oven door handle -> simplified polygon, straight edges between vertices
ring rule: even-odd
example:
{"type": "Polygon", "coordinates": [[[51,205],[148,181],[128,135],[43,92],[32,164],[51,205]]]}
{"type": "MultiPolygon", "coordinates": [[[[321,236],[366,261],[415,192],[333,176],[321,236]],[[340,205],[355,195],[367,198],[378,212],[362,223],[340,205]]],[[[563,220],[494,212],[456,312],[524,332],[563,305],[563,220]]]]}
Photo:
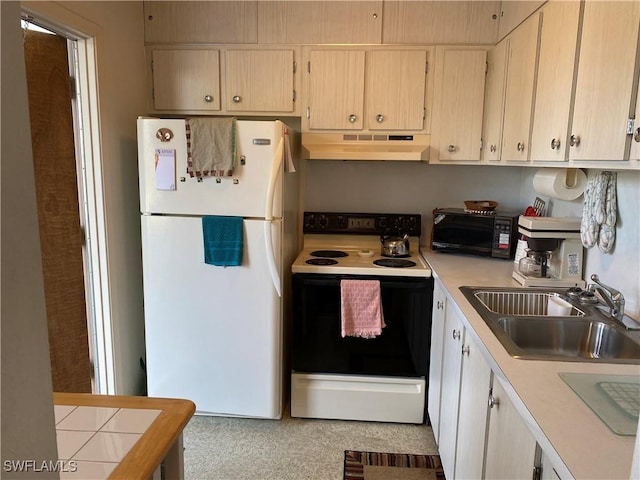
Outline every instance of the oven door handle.
{"type": "Polygon", "coordinates": [[[271,228],[274,222],[270,221],[264,221],[264,231],[266,255],[267,264],[270,276],[278,297],[281,297],[281,278],[276,263],[275,252],[273,246],[272,233],[271,228]]]}

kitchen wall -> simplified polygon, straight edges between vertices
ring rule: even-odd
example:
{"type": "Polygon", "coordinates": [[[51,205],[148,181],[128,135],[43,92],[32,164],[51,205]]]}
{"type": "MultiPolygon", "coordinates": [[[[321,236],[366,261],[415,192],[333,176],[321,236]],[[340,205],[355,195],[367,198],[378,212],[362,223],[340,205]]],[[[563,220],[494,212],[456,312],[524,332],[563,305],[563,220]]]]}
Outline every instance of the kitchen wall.
{"type": "MultiPolygon", "coordinates": [[[[32,157],[22,34],[19,24],[19,3],[2,1],[0,5],[1,35],[1,82],[2,86],[1,153],[2,184],[1,189],[2,270],[1,277],[2,354],[1,369],[1,423],[2,463],[29,459],[39,462],[57,459],[57,453],[52,400],[52,387],[46,319],[46,312],[39,239],[32,157]]],[[[10,472],[3,468],[2,478],[59,478],[58,473],[10,472]]]]}
{"type": "MultiPolygon", "coordinates": [[[[464,207],[463,200],[488,199],[497,201],[504,210],[524,210],[538,195],[533,188],[533,177],[538,169],[526,167],[468,166],[433,165],[408,162],[307,161],[306,210],[421,213],[423,221],[422,245],[428,245],[431,230],[432,210],[437,207],[464,207]]],[[[603,282],[620,290],[626,298],[626,312],[640,320],[640,171],[618,171],[618,218],[615,250],[608,254],[603,254],[596,248],[586,250],[585,278],[596,272],[603,282]]],[[[582,216],[583,196],[573,202],[542,197],[548,204],[548,214],[552,216],[582,216]]],[[[596,174],[598,170],[589,170],[589,176],[596,174]]]]}

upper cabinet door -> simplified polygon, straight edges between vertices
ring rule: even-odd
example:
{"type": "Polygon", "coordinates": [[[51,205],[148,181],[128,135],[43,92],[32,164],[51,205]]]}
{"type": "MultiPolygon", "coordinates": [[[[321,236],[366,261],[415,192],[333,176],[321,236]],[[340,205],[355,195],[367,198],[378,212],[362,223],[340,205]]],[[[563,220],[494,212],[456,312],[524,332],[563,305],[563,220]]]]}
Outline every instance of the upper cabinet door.
{"type": "Polygon", "coordinates": [[[502,137],[504,108],[504,102],[507,56],[508,46],[509,40],[505,39],[487,52],[487,67],[485,93],[485,100],[483,117],[482,150],[482,161],[500,161],[502,137]]]}
{"type": "Polygon", "coordinates": [[[160,111],[174,111],[217,112],[221,109],[220,92],[219,51],[210,49],[154,49],[152,55],[153,109],[160,111]]]}
{"type": "Polygon", "coordinates": [[[309,128],[314,129],[341,130],[361,130],[363,126],[365,51],[361,50],[314,50],[310,52],[309,61],[308,84],[309,128]]]}
{"type": "Polygon", "coordinates": [[[284,1],[258,1],[258,43],[269,44],[379,44],[381,40],[382,18],[382,0],[374,1],[303,1],[288,0],[284,1]]]}
{"type": "Polygon", "coordinates": [[[639,78],[637,87],[637,91],[635,111],[634,120],[635,118],[632,136],[630,154],[630,160],[638,162],[640,159],[640,78],[639,78]]]}
{"type": "Polygon", "coordinates": [[[225,55],[225,66],[226,110],[230,112],[294,112],[294,50],[282,50],[226,50],[225,55]]]}
{"type": "Polygon", "coordinates": [[[501,5],[498,39],[502,39],[513,30],[543,4],[545,3],[545,0],[502,0],[501,5]]]}
{"type": "Polygon", "coordinates": [[[536,63],[539,29],[539,13],[531,17],[509,36],[509,47],[505,99],[505,108],[501,157],[503,161],[527,161],[529,148],[528,144],[530,131],[536,63]]]}
{"type": "Polygon", "coordinates": [[[580,2],[554,0],[547,3],[542,10],[542,20],[533,125],[532,130],[530,155],[531,161],[566,161],[567,143],[571,104],[579,20],[581,4],[580,2]]]}
{"type": "Polygon", "coordinates": [[[442,49],[437,50],[436,68],[434,118],[432,128],[432,136],[435,158],[450,161],[480,161],[486,65],[486,50],[442,49]]]}
{"type": "Polygon", "coordinates": [[[145,0],[143,4],[144,12],[145,44],[179,44],[250,43],[257,43],[258,39],[257,18],[258,1],[151,1],[145,0]]]}
{"type": "Polygon", "coordinates": [[[427,1],[385,0],[382,36],[383,43],[388,44],[492,44],[496,42],[498,29],[500,5],[500,1],[427,1]]]}
{"type": "Polygon", "coordinates": [[[427,54],[426,50],[406,50],[402,51],[390,50],[368,51],[366,59],[367,64],[366,83],[365,89],[366,95],[366,125],[371,130],[422,130],[424,125],[427,54]]]}
{"type": "Polygon", "coordinates": [[[607,2],[589,1],[584,4],[584,14],[576,86],[573,120],[570,139],[569,158],[573,160],[624,160],[629,137],[625,132],[630,110],[637,53],[638,30],[640,26],[640,2],[634,1],[607,2]]]}

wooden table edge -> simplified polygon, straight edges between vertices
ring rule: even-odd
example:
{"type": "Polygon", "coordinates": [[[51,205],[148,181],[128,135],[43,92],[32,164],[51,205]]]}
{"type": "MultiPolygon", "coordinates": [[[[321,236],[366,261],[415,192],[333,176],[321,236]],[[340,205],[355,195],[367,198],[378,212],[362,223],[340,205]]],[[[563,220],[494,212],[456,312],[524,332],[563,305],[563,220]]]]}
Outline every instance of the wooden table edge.
{"type": "Polygon", "coordinates": [[[146,480],[151,478],[154,472],[178,438],[195,411],[195,405],[191,400],[147,397],[138,396],[102,395],[71,393],[53,393],[54,405],[62,405],[161,410],[159,415],[114,470],[109,478],[114,480],[118,479],[127,480],[142,479],[146,480]]]}

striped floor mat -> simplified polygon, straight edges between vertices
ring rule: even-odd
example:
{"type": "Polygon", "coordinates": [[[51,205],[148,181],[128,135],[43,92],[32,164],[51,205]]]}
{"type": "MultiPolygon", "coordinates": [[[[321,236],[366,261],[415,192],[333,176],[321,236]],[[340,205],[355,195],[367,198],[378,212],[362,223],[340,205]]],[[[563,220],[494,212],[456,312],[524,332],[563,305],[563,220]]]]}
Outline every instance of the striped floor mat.
{"type": "Polygon", "coordinates": [[[445,480],[439,455],[420,455],[389,453],[366,452],[346,450],[344,458],[344,469],[343,480],[445,480]]]}

